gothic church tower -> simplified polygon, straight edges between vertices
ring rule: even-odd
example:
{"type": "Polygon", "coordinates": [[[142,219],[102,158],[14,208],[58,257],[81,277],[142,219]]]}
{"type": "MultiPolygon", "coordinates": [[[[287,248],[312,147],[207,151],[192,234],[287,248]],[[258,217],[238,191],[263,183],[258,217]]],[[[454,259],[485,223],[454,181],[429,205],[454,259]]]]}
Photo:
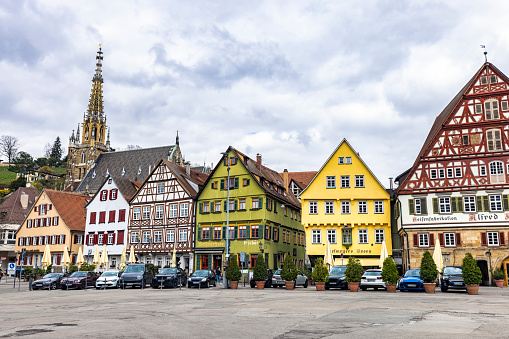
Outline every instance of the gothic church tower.
{"type": "Polygon", "coordinates": [[[75,134],[73,130],[69,141],[67,163],[67,170],[65,182],[66,187],[76,182],[80,182],[94,165],[96,160],[101,153],[112,151],[109,139],[109,130],[106,125],[106,118],[104,114],[103,99],[103,91],[102,62],[103,58],[101,48],[101,44],[96,57],[97,60],[95,73],[92,80],[93,84],[87,111],[84,114],[83,121],[81,124],[81,134],[79,124],[75,134]]]}

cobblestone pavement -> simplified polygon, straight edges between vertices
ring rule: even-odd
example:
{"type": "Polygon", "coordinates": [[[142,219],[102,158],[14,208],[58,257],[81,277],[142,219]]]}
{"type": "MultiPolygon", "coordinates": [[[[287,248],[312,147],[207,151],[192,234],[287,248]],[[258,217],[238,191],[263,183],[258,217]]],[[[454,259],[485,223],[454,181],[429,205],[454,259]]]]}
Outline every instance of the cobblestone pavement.
{"type": "Polygon", "coordinates": [[[170,289],[82,290],[28,291],[28,283],[22,283],[20,291],[12,286],[12,279],[7,282],[3,278],[0,284],[0,337],[71,337],[136,338],[144,337],[161,338],[189,338],[193,337],[222,338],[366,338],[435,338],[467,337],[472,338],[509,337],[509,288],[481,287],[478,296],[470,296],[463,292],[454,291],[443,294],[438,288],[435,294],[401,292],[389,293],[382,291],[361,291],[357,293],[339,290],[317,292],[313,285],[306,289],[301,287],[291,291],[273,288],[261,290],[241,287],[237,290],[226,290],[218,287],[206,289],[170,289]]]}

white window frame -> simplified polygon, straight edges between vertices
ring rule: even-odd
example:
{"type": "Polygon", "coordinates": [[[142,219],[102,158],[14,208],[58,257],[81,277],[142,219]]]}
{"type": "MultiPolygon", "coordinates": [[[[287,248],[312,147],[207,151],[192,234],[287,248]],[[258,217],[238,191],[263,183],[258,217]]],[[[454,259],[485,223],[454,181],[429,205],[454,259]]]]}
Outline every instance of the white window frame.
{"type": "Polygon", "coordinates": [[[490,209],[491,212],[499,212],[503,211],[502,196],[500,195],[489,195],[490,209]]]}
{"type": "Polygon", "coordinates": [[[463,196],[463,208],[464,212],[469,213],[475,213],[476,211],[476,196],[463,196]]]}
{"type": "Polygon", "coordinates": [[[151,207],[149,206],[143,206],[142,209],[142,220],[148,220],[150,219],[150,215],[151,207]]]}
{"type": "Polygon", "coordinates": [[[113,238],[114,234],[113,232],[109,232],[108,235],[107,243],[108,245],[112,245],[113,243],[113,238]]]}
{"type": "Polygon", "coordinates": [[[377,214],[383,214],[384,212],[384,204],[383,200],[375,200],[374,203],[374,213],[377,214]]]}
{"type": "Polygon", "coordinates": [[[451,213],[451,198],[449,197],[438,197],[439,207],[439,213],[445,213],[443,214],[451,213]]]}
{"type": "Polygon", "coordinates": [[[367,202],[366,200],[359,200],[358,203],[358,213],[361,214],[366,214],[368,213],[367,202]]]}
{"type": "Polygon", "coordinates": [[[460,167],[456,167],[455,169],[454,167],[455,173],[455,177],[458,178],[462,177],[462,168],[460,167]]]}
{"type": "Polygon", "coordinates": [[[418,240],[419,242],[418,246],[421,247],[428,247],[430,246],[429,241],[429,233],[418,233],[418,240]]]}
{"type": "Polygon", "coordinates": [[[174,218],[178,217],[178,205],[176,204],[170,204],[170,218],[174,218]]]}
{"type": "Polygon", "coordinates": [[[368,230],[366,229],[358,229],[358,243],[361,244],[368,244],[369,242],[368,230]]]}
{"type": "Polygon", "coordinates": [[[140,242],[139,233],[140,232],[132,232],[131,235],[131,243],[138,243],[140,242]]]}
{"type": "Polygon", "coordinates": [[[161,243],[162,241],[162,231],[160,230],[156,230],[158,231],[154,231],[154,243],[161,243]]]}
{"type": "Polygon", "coordinates": [[[336,176],[326,176],[326,188],[336,188],[336,176]]]}
{"type": "Polygon", "coordinates": [[[189,203],[185,202],[187,203],[181,203],[180,206],[180,217],[188,217],[189,205],[189,203]]]}
{"type": "Polygon", "coordinates": [[[163,219],[164,213],[164,206],[162,205],[157,205],[155,211],[155,219],[163,219]]]}
{"type": "MultiPolygon", "coordinates": [[[[94,239],[94,235],[92,232],[90,235],[89,233],[88,245],[93,245],[94,239]]],[[[52,236],[52,244],[54,244],[56,240],[56,236],[52,236]]]]}
{"type": "Polygon", "coordinates": [[[341,202],[341,214],[351,214],[351,208],[350,201],[346,201],[344,200],[342,201],[341,202]]]}
{"type": "Polygon", "coordinates": [[[145,243],[150,243],[151,239],[151,235],[150,233],[152,232],[148,231],[143,231],[142,235],[143,237],[142,242],[145,243]]]}
{"type": "Polygon", "coordinates": [[[480,169],[480,176],[487,176],[486,166],[484,165],[483,165],[479,167],[480,169]]]}
{"type": "Polygon", "coordinates": [[[344,157],[338,157],[338,164],[345,164],[344,157]]]}
{"type": "Polygon", "coordinates": [[[452,168],[447,168],[447,178],[454,178],[454,169],[452,168]]]}
{"type": "Polygon", "coordinates": [[[342,175],[341,178],[341,188],[350,188],[350,176],[348,175],[342,175]]]}
{"type": "Polygon", "coordinates": [[[447,232],[443,234],[444,236],[444,246],[451,247],[455,247],[456,245],[456,238],[455,233],[449,232],[447,232]]]}
{"type": "Polygon", "coordinates": [[[358,188],[364,188],[365,186],[364,175],[355,175],[355,187],[358,188]]]}
{"type": "Polygon", "coordinates": [[[439,179],[441,179],[445,178],[445,169],[443,168],[439,168],[438,171],[438,175],[439,179]]]}
{"type": "Polygon", "coordinates": [[[382,243],[385,239],[385,229],[375,229],[375,243],[382,243]]]}
{"type": "Polygon", "coordinates": [[[309,214],[318,214],[318,202],[316,201],[309,201],[308,205],[309,207],[309,214]]]}
{"type": "Polygon", "coordinates": [[[179,229],[179,242],[187,242],[187,229],[179,229]]]}
{"type": "Polygon", "coordinates": [[[502,133],[500,129],[490,129],[486,131],[486,133],[487,147],[490,152],[502,151],[503,149],[502,137],[502,133]],[[497,136],[498,133],[498,138],[497,136]]]}
{"type": "Polygon", "coordinates": [[[489,99],[484,102],[485,116],[485,120],[496,120],[500,119],[499,105],[497,99],[489,99]]]}
{"type": "Polygon", "coordinates": [[[175,241],[175,231],[173,230],[167,230],[166,235],[166,242],[169,243],[174,243],[175,241]]]}
{"type": "Polygon", "coordinates": [[[438,177],[437,173],[437,169],[430,169],[430,179],[437,179],[438,177]]]}
{"type": "Polygon", "coordinates": [[[414,211],[416,215],[419,214],[419,216],[422,212],[421,205],[421,200],[420,198],[416,198],[415,200],[414,198],[414,211]]]}
{"type": "Polygon", "coordinates": [[[487,240],[488,246],[499,246],[499,232],[488,231],[486,235],[487,235],[487,240]]]}
{"type": "Polygon", "coordinates": [[[336,244],[337,242],[337,240],[336,229],[327,229],[327,238],[330,244],[336,244]]]}
{"type": "Polygon", "coordinates": [[[104,241],[105,240],[104,237],[104,233],[99,233],[98,236],[98,244],[100,245],[105,244],[104,241]]]}
{"type": "Polygon", "coordinates": [[[499,161],[494,161],[489,163],[490,183],[495,184],[501,183],[505,183],[505,179],[504,166],[503,162],[499,161]]]}
{"type": "Polygon", "coordinates": [[[325,201],[324,205],[325,209],[325,214],[334,214],[334,201],[325,201]]]}
{"type": "Polygon", "coordinates": [[[345,159],[345,163],[348,164],[352,164],[352,158],[350,157],[346,157],[345,159]]]}
{"type": "Polygon", "coordinates": [[[159,182],[161,183],[157,183],[157,194],[162,194],[164,193],[164,189],[165,185],[164,182],[159,182]]]}
{"type": "Polygon", "coordinates": [[[139,207],[134,207],[133,210],[133,220],[140,220],[141,210],[141,208],[139,207]]]}
{"type": "Polygon", "coordinates": [[[312,232],[312,244],[321,244],[321,230],[319,229],[313,229],[312,232]]]}

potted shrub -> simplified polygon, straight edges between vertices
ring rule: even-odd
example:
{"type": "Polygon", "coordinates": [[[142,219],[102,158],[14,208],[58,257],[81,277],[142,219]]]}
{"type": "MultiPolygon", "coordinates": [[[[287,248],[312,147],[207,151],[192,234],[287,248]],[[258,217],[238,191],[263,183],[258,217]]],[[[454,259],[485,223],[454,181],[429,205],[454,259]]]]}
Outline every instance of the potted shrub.
{"type": "Polygon", "coordinates": [[[392,292],[392,293],[396,291],[396,285],[399,279],[399,275],[397,269],[397,267],[394,261],[391,257],[387,257],[384,261],[383,263],[382,272],[382,279],[385,283],[386,288],[387,292],[392,292]]]}
{"type": "Polygon", "coordinates": [[[237,257],[233,255],[229,262],[228,267],[228,268],[225,274],[226,278],[229,282],[231,290],[232,289],[237,289],[239,280],[242,276],[242,274],[240,270],[237,261],[237,257]]]}
{"type": "Polygon", "coordinates": [[[497,268],[492,272],[492,276],[497,287],[503,287],[503,285],[505,278],[505,270],[502,268],[497,268]]]}
{"type": "Polygon", "coordinates": [[[346,276],[345,280],[348,284],[349,288],[351,292],[357,292],[358,290],[360,281],[364,271],[360,262],[360,260],[352,256],[348,258],[348,262],[346,266],[345,275],[346,276]]]}
{"type": "Polygon", "coordinates": [[[32,275],[32,268],[33,267],[27,266],[23,268],[25,277],[25,281],[29,281],[28,280],[32,275]]]}
{"type": "Polygon", "coordinates": [[[257,259],[256,257],[255,265],[253,273],[253,279],[254,279],[256,283],[257,289],[263,289],[266,281],[268,277],[267,267],[264,258],[263,260],[263,256],[259,255],[257,259]]]}
{"type": "Polygon", "coordinates": [[[41,279],[46,273],[46,271],[42,268],[37,267],[33,269],[33,274],[35,275],[35,279],[41,279]]]}
{"type": "Polygon", "coordinates": [[[471,253],[466,253],[463,259],[462,264],[462,275],[464,280],[465,286],[466,284],[468,294],[478,295],[479,284],[482,282],[482,274],[480,269],[476,261],[473,257],[471,253]]]}
{"type": "Polygon", "coordinates": [[[436,265],[430,252],[426,250],[423,255],[421,260],[420,271],[420,277],[422,281],[423,279],[424,286],[426,293],[435,293],[436,281],[439,273],[437,269],[436,265]]]}
{"type": "Polygon", "coordinates": [[[312,278],[315,283],[316,289],[318,291],[323,291],[325,288],[325,284],[328,280],[328,277],[329,273],[327,268],[323,261],[323,258],[318,258],[315,263],[315,265],[312,274],[312,278]]]}
{"type": "Polygon", "coordinates": [[[291,290],[293,289],[295,285],[295,281],[298,275],[298,271],[296,266],[291,255],[287,255],[283,264],[280,275],[283,280],[285,280],[285,286],[287,290],[291,290]]]}

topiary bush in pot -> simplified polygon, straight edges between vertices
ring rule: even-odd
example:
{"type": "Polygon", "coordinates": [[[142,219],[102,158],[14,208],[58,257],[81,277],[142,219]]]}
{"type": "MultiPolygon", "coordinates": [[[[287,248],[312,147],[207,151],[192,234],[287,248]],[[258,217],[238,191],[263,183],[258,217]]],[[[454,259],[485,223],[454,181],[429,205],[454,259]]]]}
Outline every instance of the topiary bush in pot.
{"type": "Polygon", "coordinates": [[[394,261],[391,257],[387,257],[384,261],[383,263],[382,272],[382,280],[387,283],[390,284],[395,284],[398,282],[399,278],[399,274],[397,270],[397,267],[394,261]]]}
{"type": "Polygon", "coordinates": [[[462,264],[462,276],[464,280],[465,285],[479,285],[482,281],[482,274],[480,269],[476,261],[473,257],[471,253],[466,253],[463,259],[462,264]]]}
{"type": "Polygon", "coordinates": [[[226,272],[226,279],[230,281],[238,281],[242,278],[242,274],[238,265],[236,256],[232,256],[232,257],[229,262],[227,271],[226,272]]]}
{"type": "Polygon", "coordinates": [[[420,277],[424,282],[425,283],[435,283],[436,280],[439,273],[437,269],[436,265],[430,252],[426,250],[423,255],[422,260],[421,258],[420,273],[420,277]]]}
{"type": "Polygon", "coordinates": [[[312,277],[313,281],[318,282],[327,282],[328,280],[329,272],[326,265],[324,264],[323,259],[324,258],[318,258],[315,263],[315,265],[312,273],[312,277]]]}
{"type": "Polygon", "coordinates": [[[297,267],[296,266],[291,255],[287,255],[283,264],[280,275],[283,280],[288,281],[292,281],[296,280],[298,273],[297,267]]]}
{"type": "Polygon", "coordinates": [[[253,279],[256,281],[265,281],[268,277],[267,267],[265,261],[261,255],[256,258],[255,265],[253,273],[253,279]]]}
{"type": "Polygon", "coordinates": [[[364,271],[360,262],[360,260],[352,256],[348,258],[348,262],[346,266],[345,275],[346,276],[345,281],[349,283],[351,282],[353,283],[360,282],[364,271]]]}

